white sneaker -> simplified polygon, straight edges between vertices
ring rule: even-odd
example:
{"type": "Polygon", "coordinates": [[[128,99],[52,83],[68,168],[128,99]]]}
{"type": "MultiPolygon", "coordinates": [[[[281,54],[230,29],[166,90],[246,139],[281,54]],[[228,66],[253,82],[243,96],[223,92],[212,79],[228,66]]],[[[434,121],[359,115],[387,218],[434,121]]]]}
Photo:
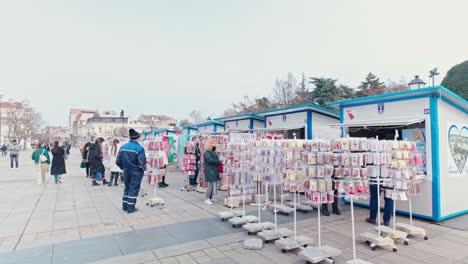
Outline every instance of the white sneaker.
{"type": "Polygon", "coordinates": [[[218,202],[218,199],[217,199],[214,198],[210,200],[214,203],[218,202]]]}
{"type": "Polygon", "coordinates": [[[213,204],[210,199],[207,199],[204,203],[204,204],[209,205],[213,205],[213,204]]]}

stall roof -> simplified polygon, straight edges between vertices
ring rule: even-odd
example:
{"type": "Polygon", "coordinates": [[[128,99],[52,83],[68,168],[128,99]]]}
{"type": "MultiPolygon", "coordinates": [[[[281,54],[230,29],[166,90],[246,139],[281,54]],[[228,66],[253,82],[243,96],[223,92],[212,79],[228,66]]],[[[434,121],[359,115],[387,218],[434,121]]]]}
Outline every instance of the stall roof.
{"type": "Polygon", "coordinates": [[[409,90],[385,94],[376,95],[370,96],[327,103],[327,105],[337,107],[357,106],[358,105],[369,104],[384,101],[393,101],[406,100],[423,97],[435,93],[440,93],[443,100],[461,110],[468,113],[468,101],[451,91],[443,86],[435,86],[431,87],[422,88],[414,90],[409,90]]]}
{"type": "Polygon", "coordinates": [[[281,114],[285,114],[304,111],[310,110],[337,118],[339,118],[339,113],[329,109],[313,104],[300,104],[302,105],[297,105],[283,108],[273,109],[254,113],[255,115],[263,117],[273,115],[281,114]]]}
{"type": "Polygon", "coordinates": [[[212,125],[216,125],[224,127],[224,124],[213,120],[211,120],[209,121],[195,125],[198,127],[208,126],[212,125]]]}
{"type": "Polygon", "coordinates": [[[183,126],[183,129],[188,129],[197,130],[199,129],[195,126],[183,126]]]}
{"type": "Polygon", "coordinates": [[[215,120],[223,122],[228,121],[232,121],[246,119],[251,119],[249,118],[255,119],[260,121],[264,121],[264,117],[262,117],[253,113],[248,113],[250,114],[244,114],[229,116],[225,117],[217,118],[215,120]]]}

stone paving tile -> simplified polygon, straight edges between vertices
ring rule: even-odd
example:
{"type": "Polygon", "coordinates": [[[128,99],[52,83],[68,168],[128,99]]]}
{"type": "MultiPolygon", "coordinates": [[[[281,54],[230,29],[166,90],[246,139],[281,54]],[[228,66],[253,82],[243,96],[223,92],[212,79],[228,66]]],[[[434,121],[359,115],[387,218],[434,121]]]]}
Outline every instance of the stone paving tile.
{"type": "Polygon", "coordinates": [[[191,256],[196,259],[197,258],[199,258],[207,256],[205,252],[201,251],[197,251],[189,254],[191,255],[191,256]]]}
{"type": "MultiPolygon", "coordinates": [[[[393,253],[388,253],[378,257],[372,259],[372,263],[377,264],[394,264],[409,263],[420,264],[425,263],[413,258],[409,257],[405,255],[398,254],[391,252],[393,253]]],[[[446,261],[440,263],[451,263],[451,261],[448,262],[446,261]]]]}
{"type": "Polygon", "coordinates": [[[416,247],[404,247],[400,246],[398,249],[398,254],[400,255],[404,255],[412,258],[422,263],[432,264],[433,263],[446,263],[451,261],[448,259],[439,255],[434,254],[430,252],[415,248],[416,247]]]}
{"type": "Polygon", "coordinates": [[[468,257],[468,251],[466,245],[461,244],[438,238],[430,239],[424,242],[412,245],[412,247],[418,249],[447,258],[453,261],[459,261],[467,257],[468,257]]]}
{"type": "Polygon", "coordinates": [[[225,257],[225,255],[220,251],[216,248],[210,248],[203,251],[203,252],[207,254],[207,255],[213,259],[220,259],[225,257]]]}
{"type": "MultiPolygon", "coordinates": [[[[276,263],[255,252],[250,251],[250,252],[243,254],[237,254],[233,256],[228,256],[237,263],[247,263],[266,264],[274,264],[276,263]]],[[[292,262],[286,262],[289,263],[294,263],[292,262]]]]}
{"type": "Polygon", "coordinates": [[[205,241],[192,241],[194,242],[190,242],[167,247],[154,250],[153,251],[154,254],[160,259],[176,256],[203,250],[211,247],[212,246],[205,241]]]}
{"type": "Polygon", "coordinates": [[[163,264],[177,264],[178,262],[176,258],[172,257],[173,258],[168,258],[160,259],[160,263],[163,264]]]}
{"type": "Polygon", "coordinates": [[[302,261],[302,259],[295,254],[290,252],[284,253],[273,244],[269,243],[270,244],[264,244],[264,248],[260,251],[255,252],[259,254],[271,261],[278,264],[285,263],[294,263],[302,261]]]}
{"type": "MultiPolygon", "coordinates": [[[[221,258],[213,260],[207,263],[210,264],[237,264],[237,262],[236,262],[230,258],[226,257],[225,258],[221,258]]],[[[248,263],[247,261],[246,263],[248,263]]]]}
{"type": "Polygon", "coordinates": [[[207,256],[201,256],[203,257],[199,257],[195,258],[196,262],[201,264],[206,263],[208,263],[212,261],[212,258],[211,258],[207,256]]]}
{"type": "Polygon", "coordinates": [[[145,252],[141,252],[112,258],[107,259],[94,262],[91,263],[95,264],[118,264],[139,263],[145,263],[156,260],[156,258],[152,253],[151,251],[143,251],[145,252]]]}

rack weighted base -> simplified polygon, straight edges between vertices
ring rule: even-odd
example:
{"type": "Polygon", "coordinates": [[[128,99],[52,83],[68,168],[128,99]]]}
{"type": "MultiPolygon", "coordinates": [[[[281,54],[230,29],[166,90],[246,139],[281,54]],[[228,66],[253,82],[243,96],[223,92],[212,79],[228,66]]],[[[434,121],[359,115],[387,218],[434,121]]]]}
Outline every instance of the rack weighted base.
{"type": "Polygon", "coordinates": [[[153,197],[155,198],[150,198],[146,203],[147,206],[153,207],[155,205],[163,205],[165,204],[164,199],[163,199],[159,197],[153,197]]]}
{"type": "Polygon", "coordinates": [[[394,240],[388,237],[384,237],[380,236],[379,235],[374,233],[366,232],[367,233],[360,234],[360,238],[370,245],[371,249],[374,250],[378,247],[386,248],[390,248],[395,252],[397,252],[397,249],[394,243],[394,240]]]}
{"type": "Polygon", "coordinates": [[[300,248],[300,244],[293,238],[283,238],[285,239],[280,239],[275,241],[275,245],[282,250],[283,253],[285,253],[288,251],[289,251],[300,248]]]}
{"type": "Polygon", "coordinates": [[[280,239],[281,236],[276,232],[273,230],[265,230],[263,231],[258,233],[257,236],[261,238],[263,241],[267,242],[276,240],[280,239]]]}
{"type": "Polygon", "coordinates": [[[294,235],[294,232],[291,230],[287,228],[279,228],[277,231],[277,232],[280,236],[280,237],[284,238],[289,237],[294,235]]]}
{"type": "Polygon", "coordinates": [[[406,233],[410,236],[418,236],[422,237],[426,240],[430,239],[429,238],[426,233],[425,229],[419,227],[413,226],[409,224],[401,223],[397,223],[395,226],[395,228],[402,231],[406,233]]]}
{"type": "MultiPolygon", "coordinates": [[[[405,232],[399,230],[395,230],[389,227],[385,226],[381,226],[380,229],[381,233],[390,238],[401,243],[406,244],[404,245],[409,245],[409,239],[407,238],[408,234],[405,232]]],[[[379,227],[375,227],[375,230],[379,231],[379,227]]]]}

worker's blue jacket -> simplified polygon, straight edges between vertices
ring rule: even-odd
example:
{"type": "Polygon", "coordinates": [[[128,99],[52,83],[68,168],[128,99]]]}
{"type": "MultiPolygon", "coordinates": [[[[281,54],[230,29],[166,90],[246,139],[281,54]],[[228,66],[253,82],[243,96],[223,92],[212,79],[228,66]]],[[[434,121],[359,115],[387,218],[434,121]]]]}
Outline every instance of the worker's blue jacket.
{"type": "Polygon", "coordinates": [[[130,141],[130,142],[122,146],[119,151],[116,161],[117,166],[126,172],[144,172],[146,169],[146,160],[145,151],[143,147],[139,143],[135,141],[130,141]]]}

